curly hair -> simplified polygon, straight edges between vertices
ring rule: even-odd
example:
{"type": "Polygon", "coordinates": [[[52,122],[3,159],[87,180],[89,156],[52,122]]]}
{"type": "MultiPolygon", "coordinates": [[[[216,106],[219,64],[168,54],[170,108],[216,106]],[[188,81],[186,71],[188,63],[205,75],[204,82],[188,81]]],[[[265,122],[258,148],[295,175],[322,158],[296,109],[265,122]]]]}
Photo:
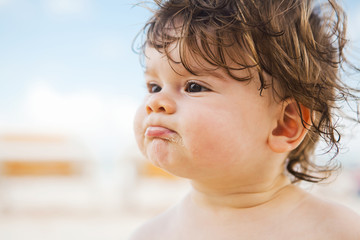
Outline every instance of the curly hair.
{"type": "Polygon", "coordinates": [[[233,70],[255,68],[259,75],[260,86],[259,90],[260,96],[263,90],[270,87],[281,101],[291,98],[297,102],[303,126],[309,130],[303,142],[287,156],[287,171],[294,176],[294,182],[301,180],[312,182],[319,182],[328,178],[340,165],[334,160],[339,151],[340,135],[337,124],[337,116],[336,111],[340,110],[340,103],[353,101],[357,102],[359,90],[351,87],[342,80],[340,74],[346,64],[357,70],[344,56],[344,48],[348,42],[346,38],[346,14],[335,0],[328,0],[316,6],[313,0],[201,0],[158,0],[154,14],[144,27],[146,38],[142,46],[144,52],[146,46],[150,46],[163,53],[170,59],[169,46],[173,43],[178,43],[181,63],[191,73],[196,75],[196,70],[189,64],[188,57],[199,56],[208,64],[217,68],[221,68],[234,79],[240,81],[249,81],[252,77],[240,78],[234,75],[233,70]],[[328,151],[332,150],[334,154],[326,164],[316,164],[313,157],[316,144],[321,138],[327,143],[328,151]],[[307,122],[302,118],[301,105],[309,109],[311,113],[311,122],[307,122]],[[250,61],[244,61],[243,55],[244,49],[250,61]],[[265,74],[271,75],[271,79],[265,78],[265,74]],[[275,82],[277,87],[273,87],[275,82]]]}

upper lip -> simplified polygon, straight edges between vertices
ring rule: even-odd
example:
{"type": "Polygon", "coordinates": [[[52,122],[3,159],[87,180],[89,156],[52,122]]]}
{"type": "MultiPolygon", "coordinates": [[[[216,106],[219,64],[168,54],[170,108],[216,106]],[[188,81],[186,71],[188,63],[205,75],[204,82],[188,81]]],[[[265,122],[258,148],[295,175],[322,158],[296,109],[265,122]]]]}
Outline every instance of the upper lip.
{"type": "Polygon", "coordinates": [[[149,119],[145,124],[144,133],[145,137],[147,134],[149,129],[154,131],[150,131],[150,134],[156,132],[156,131],[157,130],[161,132],[161,128],[165,130],[164,134],[162,134],[160,133],[159,135],[156,133],[155,134],[156,137],[165,137],[165,138],[169,137],[169,135],[177,134],[177,132],[168,124],[166,124],[162,121],[157,120],[153,119],[149,119]],[[165,131],[167,130],[171,131],[169,132],[165,131]]]}
{"type": "Polygon", "coordinates": [[[145,129],[147,129],[149,127],[158,127],[165,128],[173,132],[177,132],[175,130],[167,124],[165,124],[159,121],[155,121],[151,120],[149,121],[147,121],[145,125],[145,129]]]}
{"type": "Polygon", "coordinates": [[[160,126],[148,126],[145,131],[145,136],[151,138],[158,138],[165,139],[169,140],[173,138],[176,133],[172,130],[168,128],[160,126]]]}
{"type": "Polygon", "coordinates": [[[161,128],[166,129],[172,132],[176,132],[170,128],[163,125],[157,125],[159,124],[155,125],[147,125],[145,129],[152,128],[159,128],[160,129],[161,128]]]}

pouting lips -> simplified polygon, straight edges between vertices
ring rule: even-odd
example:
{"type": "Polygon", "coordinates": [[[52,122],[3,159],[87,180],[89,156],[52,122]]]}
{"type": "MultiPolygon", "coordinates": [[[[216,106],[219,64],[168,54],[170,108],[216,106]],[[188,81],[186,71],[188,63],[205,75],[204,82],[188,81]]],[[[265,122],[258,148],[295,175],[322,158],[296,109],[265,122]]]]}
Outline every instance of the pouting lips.
{"type": "Polygon", "coordinates": [[[146,128],[145,135],[146,137],[155,138],[163,138],[167,139],[172,137],[175,133],[176,134],[175,132],[167,128],[159,126],[150,126],[146,128]]]}

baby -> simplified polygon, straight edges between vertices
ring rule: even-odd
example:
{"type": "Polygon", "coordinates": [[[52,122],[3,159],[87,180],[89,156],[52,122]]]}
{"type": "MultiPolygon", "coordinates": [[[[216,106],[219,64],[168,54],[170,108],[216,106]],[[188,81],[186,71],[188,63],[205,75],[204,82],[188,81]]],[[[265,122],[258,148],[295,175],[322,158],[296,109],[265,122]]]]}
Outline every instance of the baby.
{"type": "Polygon", "coordinates": [[[300,189],[295,183],[300,181],[319,182],[329,177],[337,165],[317,165],[313,157],[314,148],[320,138],[338,153],[339,132],[335,125],[335,117],[338,102],[356,100],[357,90],[346,85],[340,77],[339,71],[347,61],[343,54],[345,43],[345,14],[335,0],[324,1],[317,8],[313,0],[157,0],[158,6],[145,28],[147,36],[143,47],[146,63],[145,76],[148,93],[135,118],[135,135],[140,149],[152,163],[170,173],[190,180],[192,187],[188,195],[175,206],[142,226],[131,236],[133,240],[178,240],[291,239],[360,239],[360,217],[345,207],[318,198],[300,189]]]}

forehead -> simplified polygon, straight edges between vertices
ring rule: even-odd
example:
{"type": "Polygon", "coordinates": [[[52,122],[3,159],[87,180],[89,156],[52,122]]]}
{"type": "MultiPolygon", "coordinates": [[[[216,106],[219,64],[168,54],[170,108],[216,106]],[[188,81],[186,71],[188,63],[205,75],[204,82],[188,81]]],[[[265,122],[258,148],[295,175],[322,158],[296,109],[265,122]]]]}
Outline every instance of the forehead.
{"type": "MultiPolygon", "coordinates": [[[[145,72],[146,74],[155,72],[166,64],[170,65],[174,72],[180,75],[186,75],[190,74],[197,75],[212,75],[219,78],[231,78],[228,71],[222,66],[211,63],[198,54],[195,53],[188,50],[182,49],[180,48],[178,43],[173,43],[166,50],[162,49],[158,50],[150,46],[146,46],[144,53],[145,53],[145,72]]],[[[253,76],[257,73],[256,69],[246,66],[250,63],[245,63],[241,66],[238,64],[233,62],[230,58],[226,57],[228,67],[232,70],[229,71],[235,76],[239,78],[248,78],[253,76]]],[[[246,58],[245,56],[240,58],[246,58]]]]}

